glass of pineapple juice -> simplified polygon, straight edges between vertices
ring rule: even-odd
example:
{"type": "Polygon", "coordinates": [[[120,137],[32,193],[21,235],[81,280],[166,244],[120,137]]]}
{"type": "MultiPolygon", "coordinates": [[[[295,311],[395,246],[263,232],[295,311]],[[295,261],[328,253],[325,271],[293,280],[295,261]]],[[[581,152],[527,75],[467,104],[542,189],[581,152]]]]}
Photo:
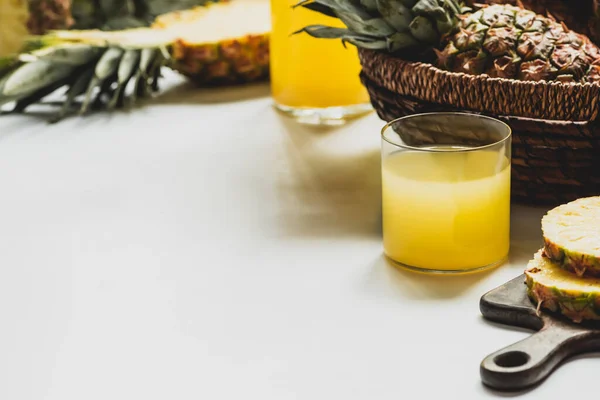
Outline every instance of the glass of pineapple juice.
{"type": "Polygon", "coordinates": [[[508,257],[510,237],[511,132],[509,126],[493,118],[464,113],[431,113],[407,116],[390,122],[382,130],[382,199],[384,252],[387,257],[400,266],[421,272],[436,273],[463,273],[483,270],[500,265],[508,257]]]}
{"type": "Polygon", "coordinates": [[[318,24],[339,27],[345,27],[340,21],[302,7],[293,7],[299,0],[271,0],[270,69],[271,90],[275,105],[278,109],[305,123],[324,124],[339,124],[350,118],[372,111],[367,91],[360,81],[359,75],[361,68],[356,48],[351,45],[343,46],[341,40],[316,39],[305,33],[291,34],[309,25],[318,24]]]}

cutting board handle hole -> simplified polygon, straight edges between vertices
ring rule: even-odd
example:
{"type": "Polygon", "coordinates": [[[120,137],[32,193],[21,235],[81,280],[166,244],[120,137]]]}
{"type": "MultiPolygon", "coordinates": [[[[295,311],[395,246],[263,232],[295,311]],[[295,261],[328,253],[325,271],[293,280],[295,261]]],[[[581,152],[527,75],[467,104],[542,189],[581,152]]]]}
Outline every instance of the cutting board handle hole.
{"type": "Polygon", "coordinates": [[[522,366],[526,364],[530,359],[530,355],[522,351],[510,351],[499,355],[494,358],[494,363],[500,367],[509,368],[522,366]]]}

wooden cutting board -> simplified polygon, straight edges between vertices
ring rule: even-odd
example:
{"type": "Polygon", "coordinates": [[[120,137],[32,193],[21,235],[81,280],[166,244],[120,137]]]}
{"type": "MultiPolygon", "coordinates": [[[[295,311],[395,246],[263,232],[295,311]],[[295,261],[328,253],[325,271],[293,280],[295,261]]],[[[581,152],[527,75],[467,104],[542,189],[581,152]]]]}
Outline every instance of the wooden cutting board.
{"type": "Polygon", "coordinates": [[[542,311],[538,314],[534,305],[528,298],[526,293],[525,276],[522,275],[483,295],[480,301],[480,310],[485,319],[506,325],[525,328],[535,332],[528,338],[504,348],[487,356],[480,365],[480,373],[482,381],[485,385],[498,390],[521,390],[540,383],[552,373],[564,360],[575,355],[600,350],[600,324],[576,324],[561,316],[542,311]]]}

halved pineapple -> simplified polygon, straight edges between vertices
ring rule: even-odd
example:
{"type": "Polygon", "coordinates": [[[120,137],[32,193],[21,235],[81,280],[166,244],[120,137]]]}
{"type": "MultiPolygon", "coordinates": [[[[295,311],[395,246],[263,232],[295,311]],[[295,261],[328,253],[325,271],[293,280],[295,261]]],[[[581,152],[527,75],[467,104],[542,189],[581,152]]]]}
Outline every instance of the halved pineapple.
{"type": "Polygon", "coordinates": [[[555,208],[547,213],[542,220],[542,228],[547,256],[563,268],[574,273],[580,277],[585,275],[600,276],[600,196],[579,199],[555,208]]]}
{"type": "Polygon", "coordinates": [[[159,16],[155,21],[151,28],[166,30],[176,39],[172,44],[172,62],[170,66],[198,84],[205,85],[215,85],[248,82],[267,79],[269,72],[269,35],[271,27],[269,2],[265,0],[233,0],[182,11],[178,11],[159,16]]]}
{"type": "Polygon", "coordinates": [[[592,277],[579,277],[565,270],[549,259],[541,248],[528,264],[525,273],[526,277],[527,293],[531,300],[541,308],[560,313],[578,324],[584,320],[600,320],[600,279],[592,277]]]}
{"type": "Polygon", "coordinates": [[[234,0],[161,16],[153,26],[107,32],[100,30],[57,30],[36,39],[35,50],[19,55],[15,62],[8,58],[8,65],[3,67],[3,61],[0,57],[0,105],[15,102],[14,111],[20,112],[59,89],[68,88],[61,110],[51,121],[57,121],[79,109],[80,115],[92,109],[112,109],[124,107],[129,93],[131,101],[157,92],[162,67],[167,66],[179,71],[203,86],[244,83],[268,79],[269,70],[269,52],[270,12],[268,0],[234,0]]]}

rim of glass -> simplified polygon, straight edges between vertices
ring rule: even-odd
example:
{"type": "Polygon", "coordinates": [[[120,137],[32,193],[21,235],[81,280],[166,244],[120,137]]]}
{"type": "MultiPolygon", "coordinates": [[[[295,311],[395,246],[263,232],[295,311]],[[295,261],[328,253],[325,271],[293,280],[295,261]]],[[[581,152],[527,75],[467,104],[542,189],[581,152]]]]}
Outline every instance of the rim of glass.
{"type": "Polygon", "coordinates": [[[381,130],[381,136],[383,140],[390,144],[399,148],[424,152],[442,152],[446,153],[453,152],[460,152],[477,151],[496,146],[505,142],[512,137],[512,130],[509,125],[497,119],[488,116],[475,114],[464,112],[431,112],[427,113],[412,114],[392,120],[383,126],[381,130]],[[433,115],[457,115],[480,119],[486,119],[502,125],[507,129],[507,133],[505,137],[495,142],[481,146],[452,149],[440,149],[416,147],[398,143],[386,138],[385,133],[393,124],[404,120],[426,116],[431,116],[433,115]]]}

